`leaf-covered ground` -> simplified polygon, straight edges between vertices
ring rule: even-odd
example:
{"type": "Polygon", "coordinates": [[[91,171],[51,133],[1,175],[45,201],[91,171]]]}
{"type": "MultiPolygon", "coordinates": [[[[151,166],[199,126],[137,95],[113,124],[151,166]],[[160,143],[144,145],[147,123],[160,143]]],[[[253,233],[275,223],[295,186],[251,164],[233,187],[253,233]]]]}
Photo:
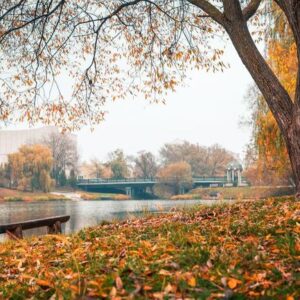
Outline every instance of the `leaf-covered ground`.
{"type": "Polygon", "coordinates": [[[121,223],[109,224],[84,230],[73,236],[47,236],[21,241],[0,244],[0,299],[97,299],[102,298],[125,299],[247,299],[253,298],[264,299],[300,299],[300,203],[290,198],[274,200],[241,202],[236,204],[216,207],[198,207],[189,211],[172,213],[158,216],[151,216],[121,223]]]}

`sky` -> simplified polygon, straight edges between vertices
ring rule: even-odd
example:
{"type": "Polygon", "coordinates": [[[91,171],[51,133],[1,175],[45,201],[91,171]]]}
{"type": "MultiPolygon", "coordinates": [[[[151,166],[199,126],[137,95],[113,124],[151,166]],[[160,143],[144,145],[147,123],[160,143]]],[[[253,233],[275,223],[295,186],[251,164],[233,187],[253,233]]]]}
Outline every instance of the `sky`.
{"type": "Polygon", "coordinates": [[[245,97],[248,88],[253,82],[250,76],[233,48],[230,44],[226,49],[224,60],[230,64],[230,68],[222,73],[207,73],[203,71],[194,71],[190,73],[184,87],[179,87],[175,93],[170,93],[165,104],[149,104],[146,100],[140,99],[123,100],[107,105],[108,113],[104,122],[98,126],[92,131],[88,128],[84,128],[77,134],[82,161],[94,158],[105,160],[108,152],[120,148],[124,150],[126,154],[135,154],[139,151],[144,150],[151,151],[157,154],[160,148],[164,143],[168,143],[186,140],[200,145],[209,146],[216,143],[237,154],[242,158],[246,145],[250,139],[250,129],[240,125],[240,120],[249,114],[249,109],[245,97]]]}
{"type": "MultiPolygon", "coordinates": [[[[128,155],[133,155],[142,150],[146,150],[158,154],[160,147],[166,143],[179,142],[185,140],[205,146],[209,146],[216,143],[237,154],[243,159],[245,148],[250,139],[250,129],[240,126],[240,120],[249,114],[249,110],[245,96],[249,87],[253,82],[250,76],[240,60],[233,47],[229,44],[226,49],[224,60],[231,67],[223,72],[215,73],[208,73],[204,71],[191,71],[183,87],[178,87],[175,93],[170,93],[167,98],[166,104],[151,104],[143,99],[134,99],[118,101],[106,105],[107,114],[105,121],[95,127],[93,131],[87,126],[77,133],[78,144],[81,161],[97,158],[101,160],[107,159],[107,154],[120,147],[128,155]]],[[[23,124],[8,128],[28,128],[23,124]]]]}

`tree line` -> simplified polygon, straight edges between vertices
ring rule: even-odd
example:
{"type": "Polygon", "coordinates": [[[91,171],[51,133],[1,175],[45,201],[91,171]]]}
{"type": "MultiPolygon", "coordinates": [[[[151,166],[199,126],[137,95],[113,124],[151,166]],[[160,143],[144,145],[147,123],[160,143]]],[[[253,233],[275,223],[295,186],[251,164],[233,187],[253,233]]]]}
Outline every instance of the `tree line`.
{"type": "Polygon", "coordinates": [[[162,146],[157,156],[148,151],[141,151],[134,155],[126,155],[122,149],[117,149],[109,153],[105,162],[95,158],[87,162],[79,163],[79,157],[76,144],[69,135],[53,133],[44,138],[37,144],[22,145],[17,152],[8,155],[8,162],[1,170],[2,185],[6,183],[9,187],[27,191],[41,190],[45,192],[50,191],[54,187],[75,186],[77,176],[81,175],[86,178],[104,178],[119,179],[132,177],[143,178],[159,178],[161,183],[158,192],[162,190],[171,194],[178,194],[180,188],[190,188],[193,177],[202,176],[224,176],[227,164],[236,158],[235,154],[216,144],[209,147],[202,146],[185,141],[178,143],[167,143],[162,146]]]}
{"type": "Polygon", "coordinates": [[[149,151],[141,151],[135,156],[127,156],[122,149],[118,149],[108,154],[108,159],[104,162],[94,159],[81,165],[81,174],[86,178],[106,178],[119,179],[131,177],[142,178],[156,178],[160,181],[155,187],[154,193],[165,197],[177,194],[192,187],[193,177],[202,176],[224,176],[227,165],[232,161],[236,159],[236,155],[229,151],[218,145],[214,145],[209,147],[202,146],[185,141],[180,143],[168,143],[162,146],[157,157],[149,151]]]}

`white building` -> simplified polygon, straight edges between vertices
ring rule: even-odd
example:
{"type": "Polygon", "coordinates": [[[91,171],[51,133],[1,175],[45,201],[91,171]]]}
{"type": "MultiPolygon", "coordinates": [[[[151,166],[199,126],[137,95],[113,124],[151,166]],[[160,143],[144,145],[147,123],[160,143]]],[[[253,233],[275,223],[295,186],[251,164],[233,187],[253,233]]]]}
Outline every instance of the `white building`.
{"type": "Polygon", "coordinates": [[[52,133],[58,133],[59,131],[57,127],[51,126],[47,126],[39,128],[34,129],[16,130],[0,130],[0,165],[7,162],[8,155],[17,151],[23,145],[37,143],[41,142],[42,139],[47,137],[52,133]]]}

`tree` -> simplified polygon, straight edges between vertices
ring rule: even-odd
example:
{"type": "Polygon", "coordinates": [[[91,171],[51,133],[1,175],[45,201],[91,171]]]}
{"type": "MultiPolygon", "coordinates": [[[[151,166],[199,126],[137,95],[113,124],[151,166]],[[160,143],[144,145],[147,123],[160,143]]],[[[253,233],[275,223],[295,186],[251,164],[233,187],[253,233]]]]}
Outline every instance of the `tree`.
{"type": "Polygon", "coordinates": [[[157,167],[156,159],[154,155],[150,152],[140,151],[142,152],[139,152],[137,157],[134,158],[134,176],[142,178],[154,178],[156,174],[158,168],[157,167]]]}
{"type": "Polygon", "coordinates": [[[71,135],[56,133],[53,132],[43,139],[41,142],[51,149],[53,158],[53,162],[52,175],[55,180],[56,185],[63,186],[67,183],[66,177],[66,173],[72,169],[75,171],[77,169],[78,161],[78,154],[76,141],[72,137],[71,135]]]}
{"type": "Polygon", "coordinates": [[[186,161],[191,167],[193,177],[194,176],[223,176],[227,167],[228,163],[234,160],[234,155],[225,149],[218,145],[214,145],[209,147],[206,147],[184,141],[183,143],[176,143],[166,144],[161,148],[160,153],[161,158],[164,165],[167,165],[172,163],[186,161]]]}
{"type": "Polygon", "coordinates": [[[108,163],[103,163],[97,159],[95,158],[87,162],[85,162],[81,164],[79,173],[86,178],[111,178],[112,176],[112,172],[110,167],[108,163]]]}
{"type": "Polygon", "coordinates": [[[246,157],[246,166],[245,175],[250,182],[255,185],[275,185],[290,184],[292,176],[292,172],[287,150],[284,139],[279,129],[273,116],[267,106],[262,96],[254,85],[249,90],[247,97],[252,112],[249,122],[252,128],[252,138],[247,148],[246,157]]]}
{"type": "Polygon", "coordinates": [[[192,186],[192,181],[193,183],[192,176],[191,167],[187,162],[181,161],[183,162],[178,162],[170,164],[162,168],[158,171],[157,176],[159,183],[155,186],[156,193],[165,197],[179,194],[192,186]]]}
{"type": "Polygon", "coordinates": [[[4,2],[0,9],[1,34],[0,39],[2,55],[6,57],[0,73],[5,74],[8,67],[13,70],[11,78],[3,78],[1,114],[4,121],[16,113],[22,119],[49,121],[56,121],[66,128],[73,128],[81,123],[95,123],[103,119],[102,103],[107,99],[123,99],[126,93],[143,93],[147,99],[152,95],[156,100],[168,89],[174,90],[175,86],[181,82],[188,67],[193,67],[217,70],[225,67],[220,59],[223,50],[213,48],[209,41],[218,33],[226,33],[261,92],[280,129],[286,144],[294,175],[298,196],[300,197],[300,70],[300,8],[298,0],[272,0],[286,18],[290,28],[297,52],[297,76],[294,103],[288,92],[258,49],[249,30],[249,24],[252,19],[254,26],[259,26],[259,8],[264,4],[262,0],[164,0],[93,1],[77,0],[70,1],[11,0],[4,2]],[[57,86],[63,71],[68,72],[74,79],[72,101],[67,101],[57,86]],[[120,69],[119,59],[125,59],[129,66],[120,69]],[[47,86],[52,94],[40,92],[47,86]]]}
{"type": "Polygon", "coordinates": [[[180,162],[184,161],[188,163],[191,167],[192,172],[193,176],[203,176],[208,174],[208,165],[207,163],[209,158],[208,156],[208,152],[206,147],[202,147],[197,144],[192,144],[186,141],[180,143],[169,143],[164,145],[160,150],[160,155],[163,165],[168,165],[172,163],[180,162]]]}
{"type": "Polygon", "coordinates": [[[109,154],[109,160],[107,164],[110,168],[112,173],[112,178],[115,179],[120,179],[128,177],[130,175],[128,163],[127,159],[124,154],[124,153],[121,149],[117,149],[109,154]]]}
{"type": "Polygon", "coordinates": [[[50,149],[43,145],[28,145],[20,147],[19,152],[13,153],[8,155],[8,168],[10,176],[11,186],[24,190],[28,190],[29,189],[33,191],[37,189],[45,192],[49,192],[51,187],[53,183],[50,174],[53,160],[50,149]]]}
{"type": "MultiPolygon", "coordinates": [[[[288,156],[288,152],[284,138],[280,130],[272,113],[268,107],[263,97],[257,88],[253,86],[248,94],[252,115],[250,122],[252,129],[252,144],[248,147],[257,154],[254,164],[250,165],[247,171],[247,178],[252,175],[254,182],[260,182],[266,184],[288,184],[292,179],[292,172],[290,162],[288,156]]],[[[297,56],[296,45],[289,27],[287,21],[282,14],[279,8],[273,5],[272,15],[272,19],[275,25],[271,29],[267,52],[267,58],[272,68],[281,81],[292,99],[295,92],[297,73],[297,56]]]]}
{"type": "Polygon", "coordinates": [[[74,190],[76,187],[77,180],[75,172],[73,169],[70,171],[70,175],[68,179],[68,183],[74,190]]]}

